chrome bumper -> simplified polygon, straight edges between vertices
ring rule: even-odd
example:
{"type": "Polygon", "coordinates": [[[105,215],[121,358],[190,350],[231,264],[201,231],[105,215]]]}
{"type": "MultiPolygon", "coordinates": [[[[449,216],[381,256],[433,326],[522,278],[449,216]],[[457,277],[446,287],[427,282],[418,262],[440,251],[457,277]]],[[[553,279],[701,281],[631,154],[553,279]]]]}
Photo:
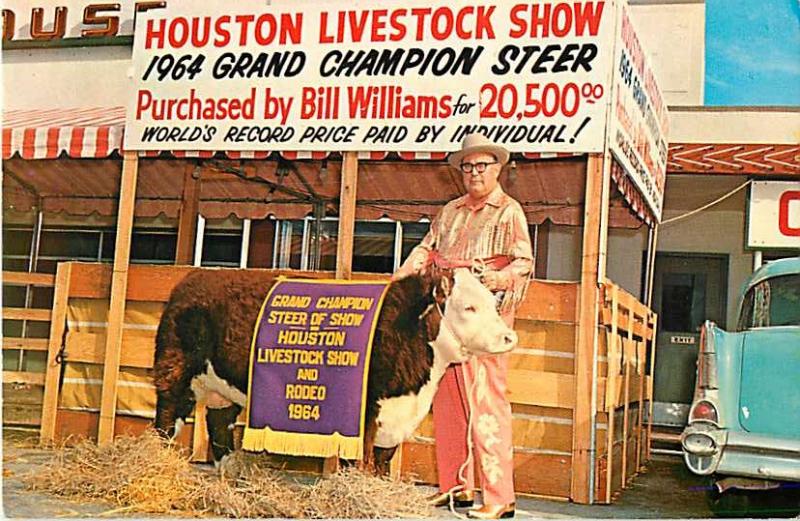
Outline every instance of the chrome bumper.
{"type": "Polygon", "coordinates": [[[705,475],[716,473],[723,475],[736,476],[786,481],[800,481],[800,440],[794,440],[778,438],[744,432],[726,430],[704,423],[695,423],[686,427],[681,437],[681,442],[687,467],[696,474],[705,475]]]}

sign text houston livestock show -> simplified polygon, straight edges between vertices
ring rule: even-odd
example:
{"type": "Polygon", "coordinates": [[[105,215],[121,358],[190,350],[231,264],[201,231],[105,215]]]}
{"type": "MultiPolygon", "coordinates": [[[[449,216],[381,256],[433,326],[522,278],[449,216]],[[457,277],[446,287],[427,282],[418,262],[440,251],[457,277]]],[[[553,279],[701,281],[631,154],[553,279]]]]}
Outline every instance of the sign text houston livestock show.
{"type": "Polygon", "coordinates": [[[660,216],[666,160],[667,111],[624,4],[610,0],[457,3],[438,0],[399,2],[304,2],[245,0],[233,3],[216,0],[202,3],[169,2],[166,8],[139,12],[136,21],[133,57],[133,89],[127,110],[125,144],[127,150],[194,150],[233,151],[256,150],[445,152],[457,149],[466,134],[478,131],[514,152],[587,153],[611,150],[642,193],[656,216],[660,216]]]}
{"type": "Polygon", "coordinates": [[[130,108],[131,131],[126,133],[128,147],[157,150],[174,148],[177,142],[201,150],[270,149],[323,150],[451,150],[480,123],[488,136],[514,150],[599,151],[602,147],[615,12],[611,3],[599,1],[517,4],[502,2],[474,5],[437,1],[380,4],[351,2],[302,3],[220,2],[218,8],[182,6],[143,13],[137,20],[134,54],[136,89],[130,108]]]}

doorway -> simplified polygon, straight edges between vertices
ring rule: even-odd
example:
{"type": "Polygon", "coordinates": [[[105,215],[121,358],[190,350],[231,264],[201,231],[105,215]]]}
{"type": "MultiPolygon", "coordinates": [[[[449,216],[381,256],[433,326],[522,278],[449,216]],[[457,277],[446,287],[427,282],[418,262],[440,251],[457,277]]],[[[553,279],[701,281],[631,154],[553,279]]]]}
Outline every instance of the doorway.
{"type": "Polygon", "coordinates": [[[726,327],[728,272],[728,255],[723,255],[659,252],[656,256],[654,279],[653,309],[659,314],[654,384],[654,401],[653,424],[660,425],[682,427],[686,422],[694,391],[700,329],[705,320],[714,320],[722,329],[726,327]]]}

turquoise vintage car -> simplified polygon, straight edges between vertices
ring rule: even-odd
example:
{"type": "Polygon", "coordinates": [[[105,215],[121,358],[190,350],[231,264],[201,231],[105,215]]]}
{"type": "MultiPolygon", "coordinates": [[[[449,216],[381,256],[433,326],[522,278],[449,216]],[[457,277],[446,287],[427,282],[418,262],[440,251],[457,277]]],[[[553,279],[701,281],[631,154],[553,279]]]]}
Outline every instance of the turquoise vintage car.
{"type": "Polygon", "coordinates": [[[797,514],[800,509],[800,257],[769,262],[752,274],[744,289],[736,332],[726,332],[708,320],[702,328],[697,367],[697,380],[688,422],[681,439],[685,462],[691,472],[710,477],[709,507],[717,515],[797,514]]]}

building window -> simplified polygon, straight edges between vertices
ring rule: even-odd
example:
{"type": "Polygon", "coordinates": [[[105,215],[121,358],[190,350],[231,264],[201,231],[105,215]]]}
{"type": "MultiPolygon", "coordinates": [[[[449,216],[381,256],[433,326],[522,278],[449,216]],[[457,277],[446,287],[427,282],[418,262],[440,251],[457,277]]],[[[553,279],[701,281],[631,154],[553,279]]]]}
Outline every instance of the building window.
{"type": "Polygon", "coordinates": [[[301,269],[301,264],[302,250],[304,235],[304,222],[300,220],[278,221],[276,237],[276,246],[273,253],[273,267],[283,269],[301,269]]]}
{"type": "Polygon", "coordinates": [[[706,307],[705,296],[706,278],[704,274],[681,273],[669,273],[664,276],[663,283],[661,310],[661,324],[664,331],[696,331],[704,319],[704,314],[706,307]]]}
{"type": "Polygon", "coordinates": [[[402,228],[402,246],[400,262],[404,261],[408,256],[413,248],[417,246],[427,233],[430,227],[430,222],[412,222],[410,223],[403,223],[402,228]]]}
{"type": "MultiPolygon", "coordinates": [[[[402,223],[398,234],[398,223],[387,219],[376,221],[356,221],[354,232],[353,271],[380,273],[392,273],[424,236],[430,225],[426,222],[402,223]]],[[[279,221],[278,232],[275,243],[274,266],[283,269],[316,269],[328,271],[335,271],[338,237],[338,220],[334,218],[327,218],[321,221],[318,245],[315,240],[316,234],[316,222],[312,217],[303,220],[279,221]]]]}
{"type": "Polygon", "coordinates": [[[242,242],[242,231],[235,231],[211,230],[206,229],[203,240],[203,248],[201,266],[230,267],[239,267],[241,254],[242,242]]]}

